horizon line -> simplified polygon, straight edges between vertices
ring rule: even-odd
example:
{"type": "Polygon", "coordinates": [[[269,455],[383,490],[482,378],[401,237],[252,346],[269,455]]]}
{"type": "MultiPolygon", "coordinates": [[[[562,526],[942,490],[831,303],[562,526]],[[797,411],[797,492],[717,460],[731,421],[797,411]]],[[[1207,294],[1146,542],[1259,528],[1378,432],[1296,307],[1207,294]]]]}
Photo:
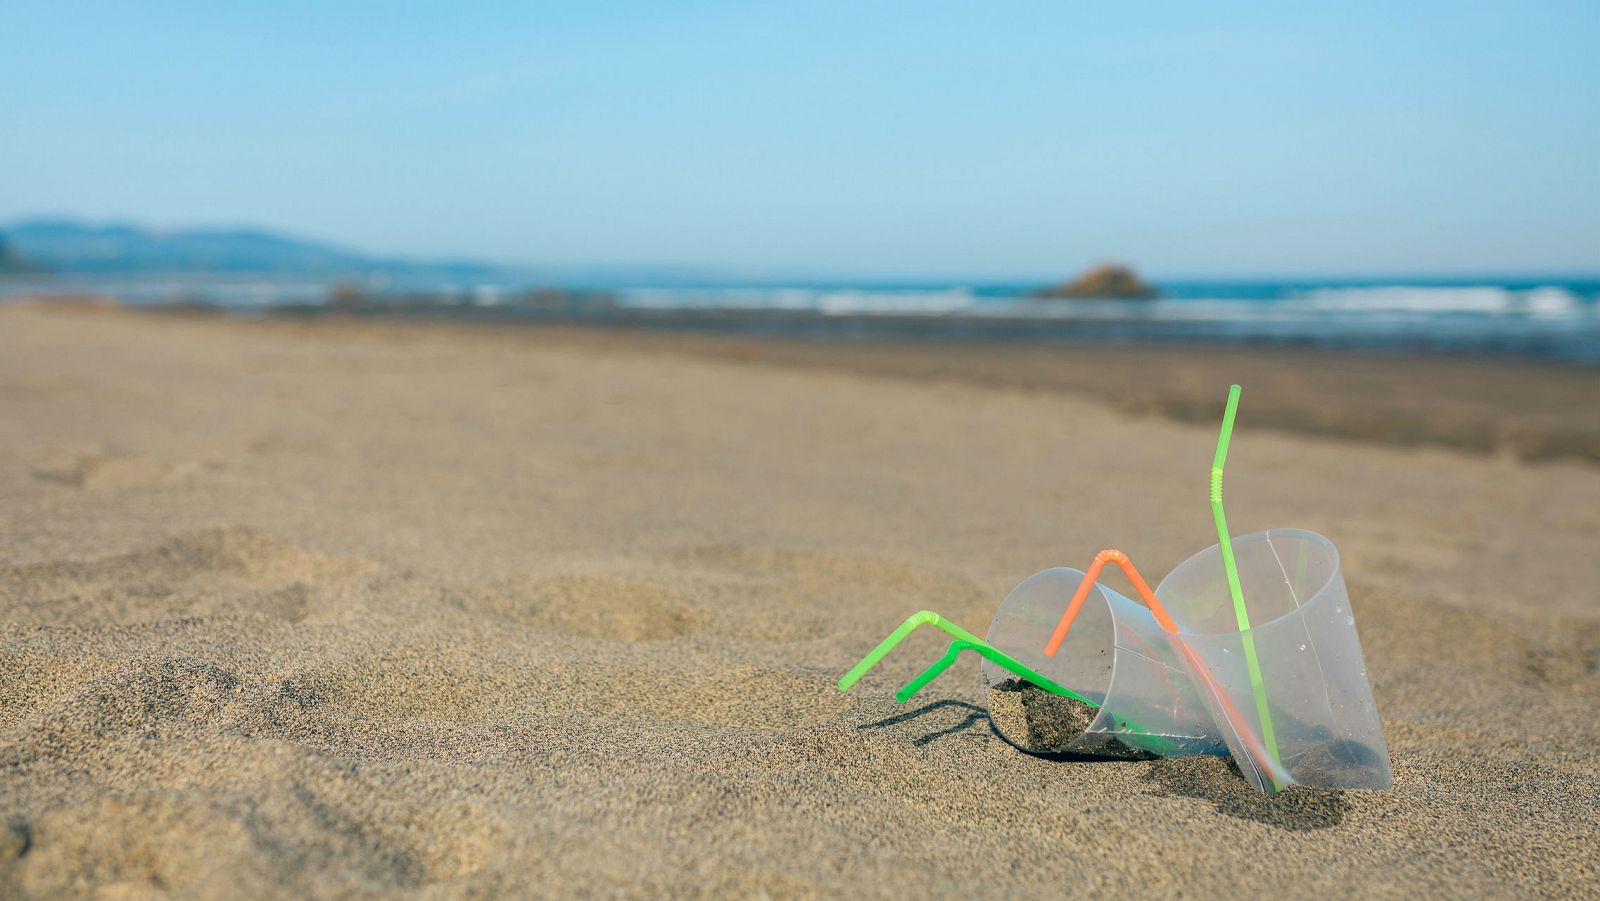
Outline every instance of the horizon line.
{"type": "MultiPolygon", "coordinates": [[[[189,233],[265,235],[320,246],[324,249],[367,258],[374,264],[368,271],[379,271],[386,265],[477,266],[533,275],[538,270],[662,270],[676,273],[677,277],[699,276],[716,285],[776,287],[788,282],[800,287],[821,284],[896,285],[933,284],[950,285],[1050,284],[1070,279],[1100,264],[1125,265],[1149,280],[1159,282],[1357,282],[1398,281],[1457,282],[1476,279],[1519,282],[1543,280],[1576,281],[1600,280],[1600,263],[1577,266],[1519,267],[1484,267],[1322,270],[1289,268],[1200,272],[1169,271],[1128,262],[1128,258],[1101,257],[1075,266],[1032,272],[973,273],[827,270],[826,265],[803,269],[758,265],[636,260],[514,261],[467,255],[374,251],[342,239],[321,237],[289,227],[237,221],[228,223],[165,225],[123,216],[93,217],[59,213],[13,215],[0,221],[0,236],[19,226],[33,224],[69,224],[89,228],[126,228],[160,235],[189,233]]],[[[120,273],[44,272],[34,276],[203,275],[263,276],[287,274],[270,271],[223,273],[203,269],[120,273]]],[[[347,275],[351,273],[330,271],[303,275],[347,275]]]]}

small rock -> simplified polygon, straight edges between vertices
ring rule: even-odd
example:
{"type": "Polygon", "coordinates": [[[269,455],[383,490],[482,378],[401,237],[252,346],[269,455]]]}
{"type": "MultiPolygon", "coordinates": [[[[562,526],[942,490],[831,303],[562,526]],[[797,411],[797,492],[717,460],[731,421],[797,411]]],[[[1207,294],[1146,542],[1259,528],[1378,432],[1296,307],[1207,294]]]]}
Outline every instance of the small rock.
{"type": "Polygon", "coordinates": [[[1115,299],[1155,299],[1160,293],[1152,286],[1142,280],[1131,268],[1116,264],[1102,264],[1091,268],[1071,281],[1044,288],[1036,292],[1034,296],[1043,299],[1084,299],[1088,298],[1115,299]]]}

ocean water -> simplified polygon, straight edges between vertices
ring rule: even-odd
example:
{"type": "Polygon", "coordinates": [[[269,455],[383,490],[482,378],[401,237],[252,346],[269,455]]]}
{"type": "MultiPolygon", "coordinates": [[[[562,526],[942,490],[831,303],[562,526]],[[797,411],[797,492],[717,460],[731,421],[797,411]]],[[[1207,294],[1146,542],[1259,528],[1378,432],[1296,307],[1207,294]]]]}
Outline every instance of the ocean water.
{"type": "Polygon", "coordinates": [[[927,336],[1220,342],[1387,348],[1460,353],[1492,353],[1600,362],[1600,279],[1544,280],[1517,281],[1198,281],[1159,283],[1163,296],[1153,301],[1099,300],[1040,300],[1027,296],[1033,285],[964,286],[910,285],[633,289],[620,295],[629,308],[658,311],[742,311],[754,314],[794,313],[793,318],[838,318],[852,324],[846,331],[927,336]]]}
{"type": "MultiPolygon", "coordinates": [[[[1600,363],[1600,279],[1202,280],[1157,282],[1163,296],[1151,301],[1033,299],[1033,284],[865,283],[734,284],[653,286],[603,285],[577,292],[539,292],[515,280],[473,284],[383,282],[368,291],[356,311],[372,315],[593,322],[643,327],[844,339],[912,340],[1113,341],[1202,342],[1387,349],[1443,353],[1508,355],[1600,363]]],[[[187,277],[0,286],[0,293],[103,293],[134,303],[206,302],[241,312],[268,312],[276,308],[313,310],[329,301],[331,284],[313,279],[218,279],[187,277]]]]}

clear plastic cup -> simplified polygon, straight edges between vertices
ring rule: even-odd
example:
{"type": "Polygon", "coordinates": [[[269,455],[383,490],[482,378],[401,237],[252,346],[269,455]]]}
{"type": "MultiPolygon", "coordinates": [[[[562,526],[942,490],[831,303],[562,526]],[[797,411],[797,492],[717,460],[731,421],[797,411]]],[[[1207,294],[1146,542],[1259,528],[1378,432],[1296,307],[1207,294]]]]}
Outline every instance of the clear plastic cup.
{"type": "Polygon", "coordinates": [[[1005,739],[1022,750],[1038,753],[1072,753],[1117,756],[1224,754],[1229,750],[1183,660],[1148,608],[1098,583],[1093,586],[1056,656],[1044,656],[1044,644],[1085,575],[1077,569],[1053,568],[1039,572],[1020,583],[1001,604],[987,634],[988,642],[1051,680],[1090,699],[1098,708],[1033,687],[986,659],[982,668],[992,723],[1005,739]]]}
{"type": "Polygon", "coordinates": [[[1232,703],[1229,711],[1209,689],[1201,691],[1243,774],[1259,789],[1268,790],[1285,781],[1318,787],[1382,789],[1392,786],[1392,773],[1335,547],[1327,538],[1305,530],[1284,529],[1257,533],[1232,539],[1271,728],[1264,731],[1219,550],[1216,544],[1188,559],[1164,578],[1154,593],[1182,631],[1182,639],[1209,671],[1210,683],[1232,703]],[[1281,770],[1270,776],[1271,761],[1257,761],[1262,748],[1274,751],[1281,770]],[[1240,736],[1239,726],[1255,731],[1253,736],[1240,736]]]}

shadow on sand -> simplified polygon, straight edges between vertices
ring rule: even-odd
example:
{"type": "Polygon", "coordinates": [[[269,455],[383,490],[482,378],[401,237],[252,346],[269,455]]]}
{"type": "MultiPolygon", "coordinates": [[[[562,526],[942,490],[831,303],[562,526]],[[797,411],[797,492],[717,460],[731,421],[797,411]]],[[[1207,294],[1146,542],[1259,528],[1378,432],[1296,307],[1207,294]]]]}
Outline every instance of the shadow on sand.
{"type": "MultiPolygon", "coordinates": [[[[1261,823],[1288,831],[1309,831],[1334,827],[1342,823],[1349,804],[1341,791],[1294,786],[1273,794],[1258,793],[1242,776],[1230,758],[1198,755],[1178,758],[1159,758],[1149,761],[1145,780],[1154,784],[1161,795],[1209,802],[1224,816],[1261,823]]],[[[1070,753],[1037,753],[1019,747],[994,728],[985,707],[961,701],[941,700],[874,722],[857,725],[862,730],[894,727],[949,708],[967,711],[967,716],[954,725],[913,738],[912,745],[919,747],[968,730],[981,723],[987,724],[993,734],[1013,747],[1036,758],[1066,763],[1127,762],[1126,758],[1120,758],[1070,753]]]]}

